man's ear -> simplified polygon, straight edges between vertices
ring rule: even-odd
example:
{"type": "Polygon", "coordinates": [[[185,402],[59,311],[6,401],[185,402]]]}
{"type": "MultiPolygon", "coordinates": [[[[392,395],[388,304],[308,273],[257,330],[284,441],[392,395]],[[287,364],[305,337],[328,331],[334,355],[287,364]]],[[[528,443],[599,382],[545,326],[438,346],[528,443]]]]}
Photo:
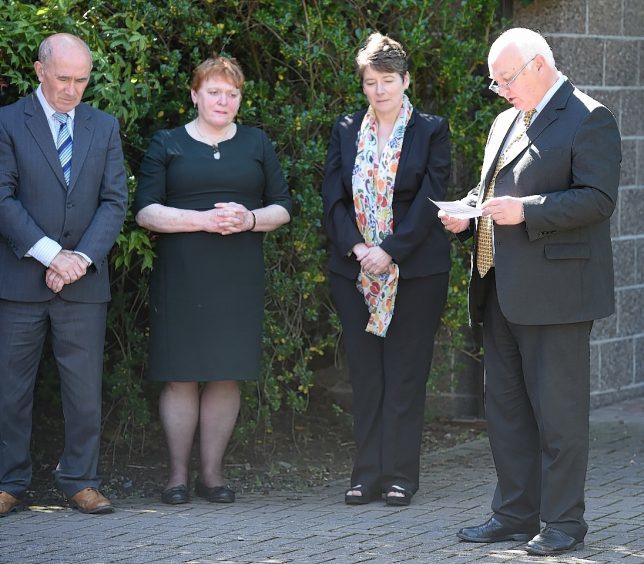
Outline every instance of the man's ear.
{"type": "Polygon", "coordinates": [[[39,81],[40,83],[43,80],[44,66],[40,61],[36,61],[34,64],[34,68],[39,81]]]}

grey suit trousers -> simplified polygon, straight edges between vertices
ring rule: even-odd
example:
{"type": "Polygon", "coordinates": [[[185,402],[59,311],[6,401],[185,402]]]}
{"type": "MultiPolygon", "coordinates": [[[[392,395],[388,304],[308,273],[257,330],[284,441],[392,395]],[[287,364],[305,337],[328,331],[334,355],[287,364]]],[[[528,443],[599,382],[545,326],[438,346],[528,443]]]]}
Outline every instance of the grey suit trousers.
{"type": "Polygon", "coordinates": [[[62,402],[65,424],[65,447],[55,473],[57,484],[66,496],[70,497],[85,487],[98,487],[97,469],[100,443],[101,419],[101,386],[107,303],[72,303],[57,296],[46,302],[17,302],[0,299],[0,489],[18,497],[23,496],[31,481],[32,469],[30,446],[32,422],[33,392],[42,351],[47,334],[51,333],[52,346],[60,377],[62,402]]]}

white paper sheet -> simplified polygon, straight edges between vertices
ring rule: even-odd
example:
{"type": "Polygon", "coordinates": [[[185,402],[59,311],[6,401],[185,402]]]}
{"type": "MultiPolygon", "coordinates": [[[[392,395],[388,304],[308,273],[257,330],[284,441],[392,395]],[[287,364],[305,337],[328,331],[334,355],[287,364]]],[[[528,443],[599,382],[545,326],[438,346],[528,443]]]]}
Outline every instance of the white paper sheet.
{"type": "Polygon", "coordinates": [[[436,205],[440,209],[444,211],[449,216],[460,219],[466,219],[478,217],[482,215],[482,208],[469,206],[461,201],[435,201],[430,199],[430,201],[436,205]]]}

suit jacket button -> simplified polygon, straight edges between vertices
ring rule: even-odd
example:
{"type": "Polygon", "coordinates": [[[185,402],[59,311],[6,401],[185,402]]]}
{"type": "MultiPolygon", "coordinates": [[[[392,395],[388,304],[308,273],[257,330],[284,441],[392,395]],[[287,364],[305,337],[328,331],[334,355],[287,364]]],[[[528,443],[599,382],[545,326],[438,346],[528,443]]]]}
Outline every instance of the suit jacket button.
{"type": "Polygon", "coordinates": [[[70,236],[70,232],[69,231],[65,231],[63,234],[64,237],[68,237],[70,236]]]}

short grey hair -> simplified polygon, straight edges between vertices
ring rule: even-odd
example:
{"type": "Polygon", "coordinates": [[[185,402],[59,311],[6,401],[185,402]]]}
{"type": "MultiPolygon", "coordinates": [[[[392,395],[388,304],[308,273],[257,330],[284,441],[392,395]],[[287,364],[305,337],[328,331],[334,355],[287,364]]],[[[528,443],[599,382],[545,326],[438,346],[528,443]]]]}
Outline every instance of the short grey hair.
{"type": "Polygon", "coordinates": [[[53,51],[53,43],[57,40],[63,40],[69,43],[74,43],[85,48],[88,54],[90,61],[90,69],[93,65],[93,58],[91,50],[85,42],[75,35],[64,33],[57,33],[59,34],[50,35],[41,42],[38,52],[38,59],[45,67],[51,59],[53,51]]]}
{"type": "Polygon", "coordinates": [[[490,49],[488,57],[488,65],[491,71],[492,64],[498,57],[505,48],[511,45],[515,46],[525,62],[538,55],[543,56],[549,66],[556,70],[556,65],[552,50],[543,36],[537,32],[526,28],[511,28],[500,35],[493,43],[490,49]]]}

